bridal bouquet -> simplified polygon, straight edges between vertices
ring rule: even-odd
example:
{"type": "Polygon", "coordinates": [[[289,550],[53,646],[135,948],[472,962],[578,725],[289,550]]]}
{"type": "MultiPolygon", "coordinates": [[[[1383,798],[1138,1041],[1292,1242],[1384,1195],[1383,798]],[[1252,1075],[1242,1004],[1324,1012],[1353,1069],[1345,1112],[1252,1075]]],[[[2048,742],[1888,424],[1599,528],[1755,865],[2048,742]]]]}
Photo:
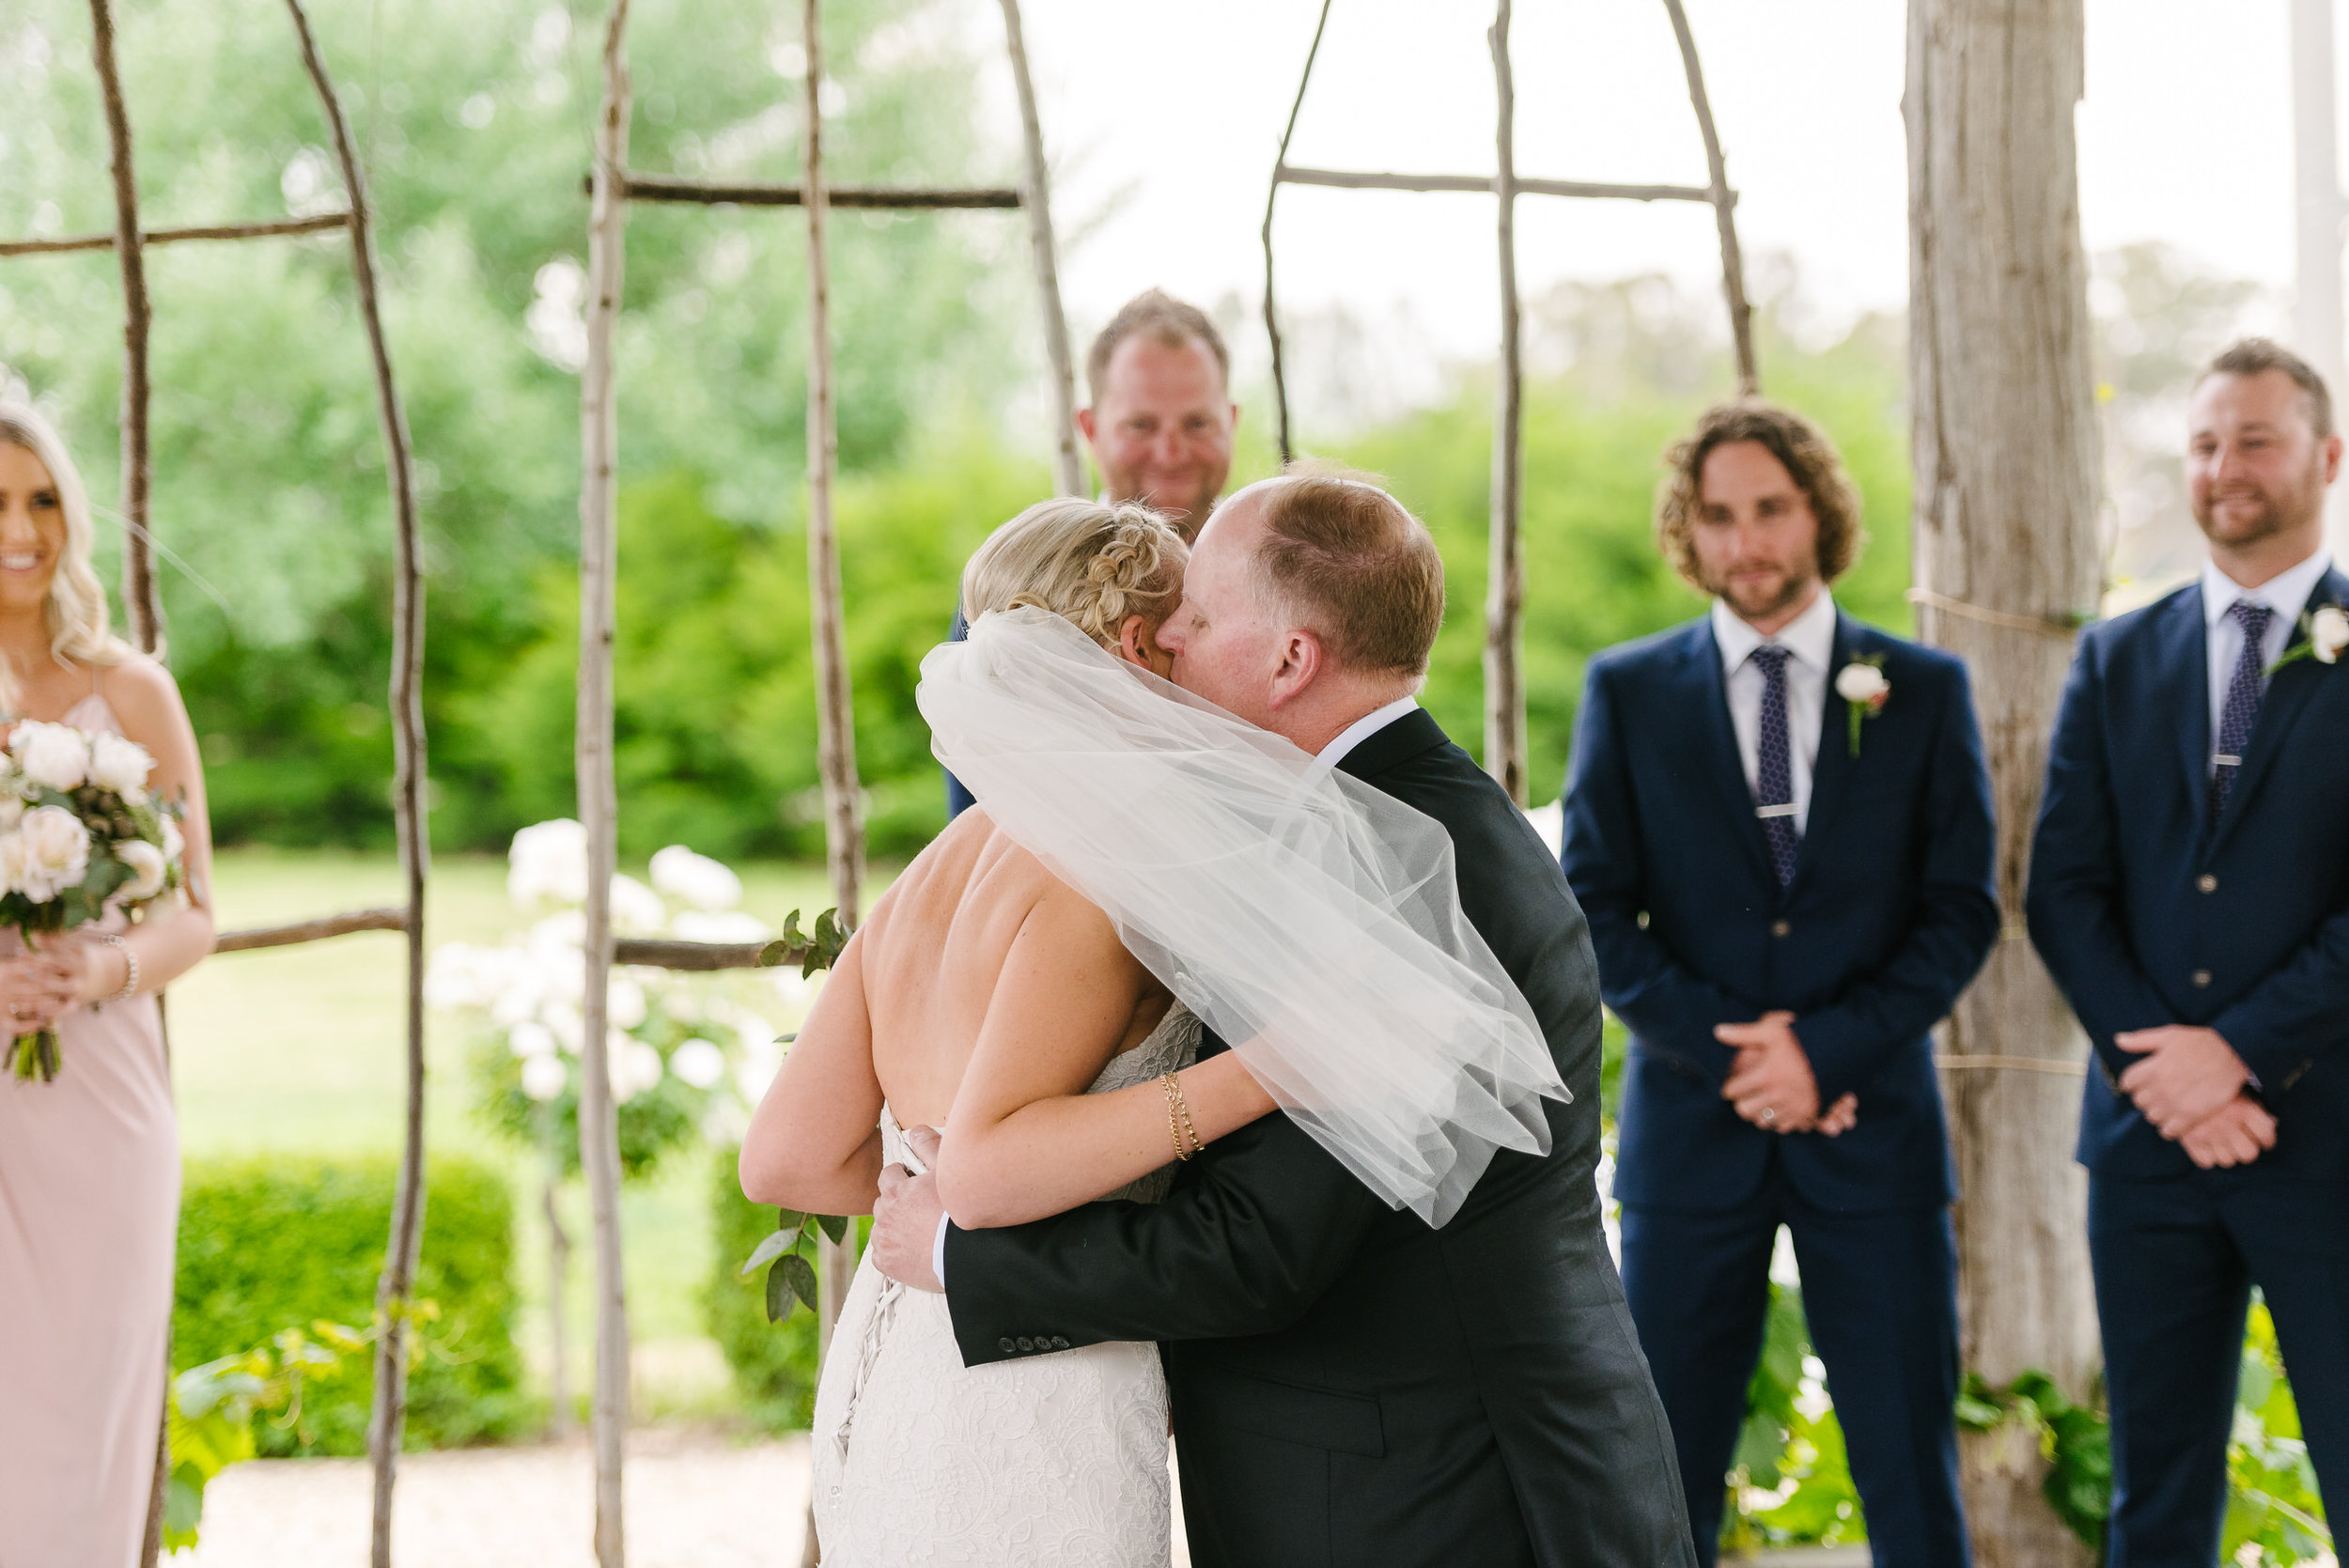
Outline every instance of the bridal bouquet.
{"type": "MultiPolygon", "coordinates": [[[[181,884],[183,841],[173,812],[152,801],[146,786],[154,760],[144,748],[117,734],[86,732],[69,725],[27,721],[17,724],[0,764],[0,926],[19,931],[30,947],[39,938],[98,922],[111,908],[134,911],[181,884]]],[[[53,1080],[61,1065],[54,1029],[14,1034],[5,1059],[17,1079],[53,1080]]]]}

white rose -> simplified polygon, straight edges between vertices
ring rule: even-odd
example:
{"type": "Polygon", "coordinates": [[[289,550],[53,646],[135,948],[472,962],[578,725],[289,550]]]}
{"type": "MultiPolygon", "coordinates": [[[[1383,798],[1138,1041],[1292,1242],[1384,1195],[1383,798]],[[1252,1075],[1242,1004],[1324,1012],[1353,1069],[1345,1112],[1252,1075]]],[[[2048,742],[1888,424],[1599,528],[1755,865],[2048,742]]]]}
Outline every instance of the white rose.
{"type": "Polygon", "coordinates": [[[17,828],[26,808],[26,802],[12,795],[0,794],[0,832],[11,832],[17,828]]]}
{"type": "Polygon", "coordinates": [[[697,1036],[681,1042],[670,1055],[669,1070],[680,1080],[696,1089],[708,1090],[720,1082],[725,1075],[726,1063],[723,1050],[713,1042],[697,1036]]]}
{"type": "Polygon", "coordinates": [[[2313,657],[2321,662],[2330,664],[2337,661],[2344,648],[2349,648],[2349,613],[2339,607],[2329,605],[2318,609],[2312,616],[2310,641],[2313,657]]]}
{"type": "Polygon", "coordinates": [[[9,745],[9,753],[25,777],[38,785],[62,791],[79,787],[87,776],[91,753],[83,733],[68,725],[28,721],[19,724],[9,745]]]}
{"type": "Polygon", "coordinates": [[[18,846],[19,864],[8,867],[12,885],[33,902],[48,902],[66,889],[79,885],[87,873],[91,836],[73,812],[46,805],[28,811],[9,841],[18,846]]]}
{"type": "Polygon", "coordinates": [[[1890,691],[1890,684],[1880,669],[1867,664],[1855,662],[1846,665],[1837,674],[1834,684],[1837,695],[1847,702],[1862,704],[1874,703],[1890,691]]]}
{"type": "Polygon", "coordinates": [[[521,1063],[521,1079],[522,1090],[531,1099],[544,1103],[560,1095],[568,1085],[569,1074],[567,1064],[557,1056],[540,1054],[528,1057],[521,1063]]]}
{"type": "Polygon", "coordinates": [[[132,839],[118,843],[113,847],[116,858],[132,872],[132,878],[119,889],[119,896],[131,902],[144,902],[163,893],[168,872],[168,864],[161,848],[143,840],[132,839]]]}
{"type": "Polygon", "coordinates": [[[568,904],[583,903],[586,893],[587,831],[575,819],[552,819],[519,831],[509,848],[508,895],[518,907],[530,908],[544,898],[568,904]]]}
{"type": "Polygon", "coordinates": [[[683,846],[670,846],[654,854],[649,867],[653,887],[662,893],[705,911],[727,910],[740,902],[743,888],[739,877],[722,862],[698,854],[683,846]]]}
{"type": "Polygon", "coordinates": [[[155,763],[147,749],[120,736],[108,733],[93,734],[89,743],[89,777],[101,786],[130,799],[143,798],[146,784],[155,763]]]}

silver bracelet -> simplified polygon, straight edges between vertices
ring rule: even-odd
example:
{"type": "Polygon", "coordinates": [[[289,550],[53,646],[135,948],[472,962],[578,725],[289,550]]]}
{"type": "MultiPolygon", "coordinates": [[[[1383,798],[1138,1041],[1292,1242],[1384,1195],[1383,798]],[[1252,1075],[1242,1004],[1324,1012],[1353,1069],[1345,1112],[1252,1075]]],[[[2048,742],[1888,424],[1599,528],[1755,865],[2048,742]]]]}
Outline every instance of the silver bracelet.
{"type": "Polygon", "coordinates": [[[101,939],[121,952],[126,963],[126,979],[121,989],[111,997],[104,999],[105,1002],[117,1002],[130,1000],[138,994],[140,982],[140,961],[136,953],[122,936],[112,932],[100,934],[101,939]]]}

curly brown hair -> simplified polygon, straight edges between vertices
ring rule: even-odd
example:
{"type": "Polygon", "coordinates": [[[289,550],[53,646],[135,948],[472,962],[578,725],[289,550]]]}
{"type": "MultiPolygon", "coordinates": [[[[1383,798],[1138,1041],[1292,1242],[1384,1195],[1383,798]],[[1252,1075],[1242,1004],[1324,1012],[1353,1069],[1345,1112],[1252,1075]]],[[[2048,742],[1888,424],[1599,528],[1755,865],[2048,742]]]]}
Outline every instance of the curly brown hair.
{"type": "Polygon", "coordinates": [[[1817,562],[1821,577],[1830,583],[1851,567],[1864,543],[1859,495],[1831,441],[1816,425],[1790,409],[1750,397],[1714,405],[1703,413],[1692,432],[1667,450],[1656,501],[1655,530],[1663,557],[1683,579],[1703,590],[1692,541],[1703,466],[1715,448],[1731,442],[1754,442],[1773,455],[1808,498],[1817,522],[1817,562]]]}

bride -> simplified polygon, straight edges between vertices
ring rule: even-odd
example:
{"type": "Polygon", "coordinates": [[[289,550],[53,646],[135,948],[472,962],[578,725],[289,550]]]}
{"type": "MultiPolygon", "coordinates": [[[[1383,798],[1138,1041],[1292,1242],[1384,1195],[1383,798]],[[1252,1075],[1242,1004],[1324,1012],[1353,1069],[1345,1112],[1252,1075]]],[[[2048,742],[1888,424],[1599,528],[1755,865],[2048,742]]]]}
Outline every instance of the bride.
{"type": "MultiPolygon", "coordinates": [[[[1435,824],[1170,684],[1156,632],[1180,600],[1186,549],[1173,528],[1144,508],[1061,500],[1034,506],[994,533],[967,567],[961,591],[972,635],[926,660],[920,701],[941,756],[979,799],[906,869],[847,947],[744,1140],[740,1179],[753,1201],[819,1214],[869,1213],[884,1165],[921,1167],[901,1128],[939,1126],[936,1174],[945,1208],[966,1229],[1020,1224],[1104,1198],[1153,1202],[1200,1147],[1281,1108],[1389,1203],[1441,1224],[1499,1147],[1547,1147],[1540,1097],[1565,1094],[1524,1001],[1459,913],[1446,839],[1435,824]],[[1199,1059],[1203,1022],[1236,1048],[1199,1059]]],[[[866,1259],[853,1281],[818,1388],[814,1432],[815,1517],[827,1568],[957,1563],[1163,1567],[1170,1555],[1166,1389],[1154,1344],[1017,1343],[1024,1358],[965,1369],[944,1296],[892,1283],[866,1259]]]]}

